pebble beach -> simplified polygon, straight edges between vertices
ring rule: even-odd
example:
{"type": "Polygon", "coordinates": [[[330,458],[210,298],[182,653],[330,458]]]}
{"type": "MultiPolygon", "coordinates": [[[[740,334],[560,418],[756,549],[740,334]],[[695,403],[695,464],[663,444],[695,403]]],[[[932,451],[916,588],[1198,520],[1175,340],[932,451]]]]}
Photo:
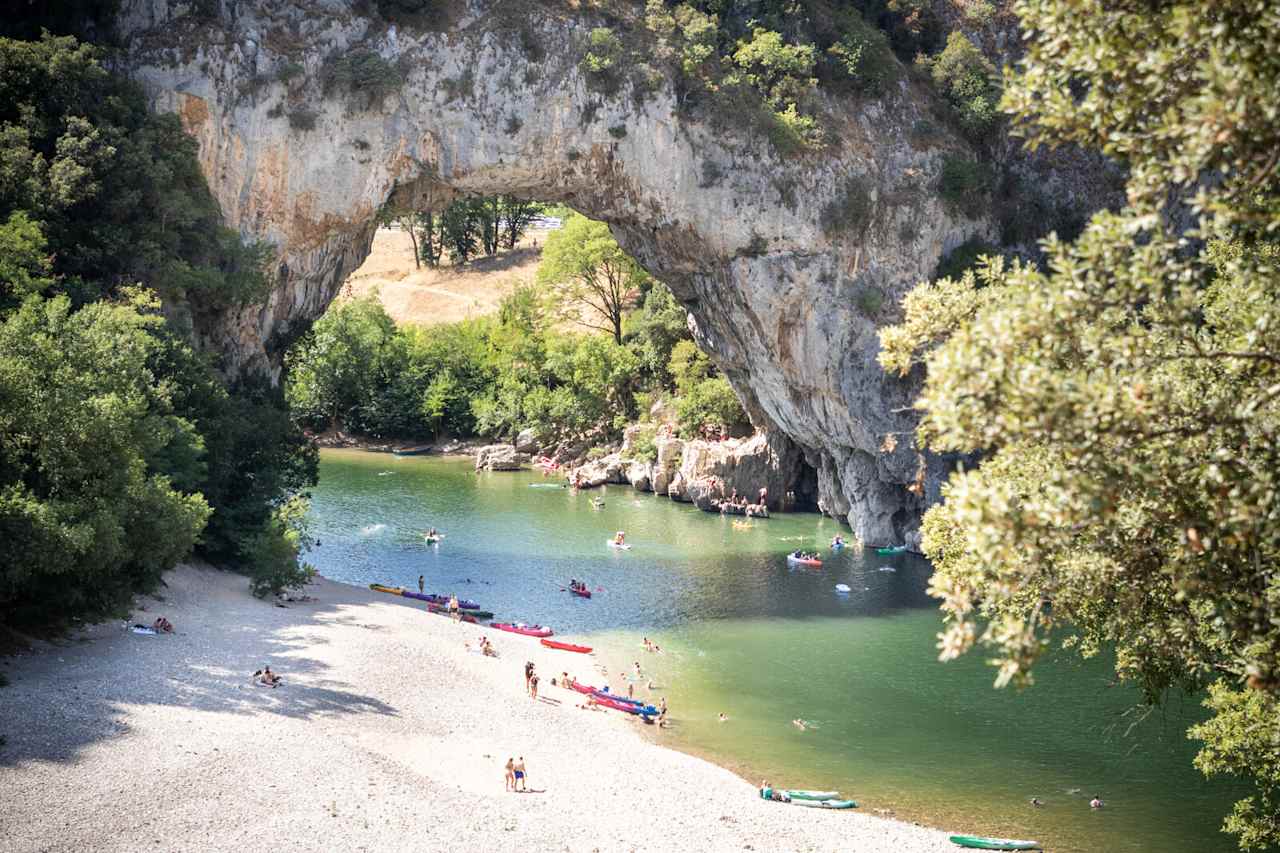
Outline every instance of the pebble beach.
{"type": "Polygon", "coordinates": [[[580,710],[581,695],[549,684],[563,670],[593,684],[592,658],[543,648],[536,640],[431,615],[409,601],[317,578],[304,592],[314,600],[281,606],[251,597],[244,577],[188,564],[172,571],[156,596],[139,598],[130,622],[149,624],[161,614],[175,625],[176,635],[134,635],[121,620],[91,626],[53,644],[40,643],[0,664],[10,683],[0,697],[0,851],[514,850],[537,851],[954,851],[943,832],[854,811],[807,809],[762,801],[752,783],[704,760],[665,747],[628,714],[580,710]],[[505,792],[503,764],[524,757],[530,793],[505,792]],[[534,661],[542,678],[537,702],[524,692],[523,666],[534,661]],[[274,689],[254,683],[252,673],[268,664],[285,682],[274,689]],[[470,652],[483,634],[494,644],[497,659],[470,652]]]}

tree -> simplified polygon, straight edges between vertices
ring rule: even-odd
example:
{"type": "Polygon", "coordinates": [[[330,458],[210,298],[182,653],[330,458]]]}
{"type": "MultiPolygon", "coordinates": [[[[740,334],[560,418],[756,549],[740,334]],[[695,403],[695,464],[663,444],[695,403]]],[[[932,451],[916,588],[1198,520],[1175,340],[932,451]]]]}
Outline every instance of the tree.
{"type": "Polygon", "coordinates": [[[206,501],[192,490],[200,476],[204,445],[193,423],[174,413],[169,387],[151,373],[148,362],[160,344],[155,332],[163,326],[155,299],[131,291],[125,304],[96,303],[73,313],[67,297],[44,300],[31,296],[0,327],[0,468],[0,610],[7,620],[64,620],[76,613],[101,613],[137,587],[156,584],[162,571],[189,553],[211,513],[206,501]]]}
{"type": "Polygon", "coordinates": [[[1280,11],[1264,0],[1131,6],[1098,2],[1023,2],[1017,8],[1030,39],[1023,67],[1007,80],[1003,103],[1032,144],[1086,143],[1126,162],[1130,170],[1126,207],[1097,214],[1074,244],[1046,240],[1047,270],[993,259],[958,282],[946,280],[914,290],[904,304],[905,322],[882,335],[884,365],[900,373],[927,368],[918,441],[932,450],[982,455],[979,467],[955,474],[925,520],[923,545],[937,566],[932,585],[950,624],[939,645],[947,659],[982,643],[995,652],[998,685],[1030,683],[1033,667],[1057,628],[1086,655],[1114,645],[1119,677],[1139,682],[1149,703],[1172,687],[1211,688],[1206,705],[1215,716],[1191,732],[1206,743],[1196,763],[1207,772],[1232,772],[1251,778],[1255,794],[1240,801],[1225,826],[1249,850],[1280,841],[1280,585],[1280,276],[1280,190],[1275,169],[1280,127],[1273,119],[1280,76],[1280,11]]]}
{"type": "Polygon", "coordinates": [[[575,213],[565,218],[562,228],[552,233],[548,239],[537,278],[539,283],[557,288],[555,300],[563,317],[586,327],[610,333],[617,344],[622,344],[622,324],[624,311],[647,279],[647,273],[619,247],[605,223],[591,220],[575,213]]]}
{"type": "Polygon", "coordinates": [[[636,353],[648,382],[655,388],[673,386],[674,380],[669,370],[673,349],[682,342],[691,342],[687,313],[664,283],[653,281],[639,309],[626,316],[624,340],[636,353]]]}

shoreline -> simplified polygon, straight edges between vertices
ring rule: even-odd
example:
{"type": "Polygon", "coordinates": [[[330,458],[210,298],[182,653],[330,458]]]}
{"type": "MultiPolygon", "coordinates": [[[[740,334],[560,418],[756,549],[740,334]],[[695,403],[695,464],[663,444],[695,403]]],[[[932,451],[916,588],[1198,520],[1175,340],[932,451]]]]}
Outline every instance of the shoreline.
{"type": "Polygon", "coordinates": [[[943,851],[953,849],[943,832],[863,813],[804,809],[761,801],[752,785],[725,768],[642,735],[623,715],[577,710],[579,695],[549,684],[562,669],[590,682],[594,659],[545,649],[531,639],[437,617],[394,597],[318,577],[305,592],[316,600],[280,608],[252,597],[242,576],[185,564],[169,573],[160,596],[138,598],[129,622],[168,617],[178,630],[176,636],[139,636],[112,622],[86,627],[75,637],[4,660],[11,685],[0,689],[7,745],[0,749],[0,822],[9,828],[5,850],[125,850],[158,843],[161,849],[462,849],[513,843],[529,849],[710,849],[943,851]],[[509,752],[525,756],[535,796],[503,792],[501,767],[509,752]],[[533,660],[544,678],[537,703],[524,695],[523,661],[533,660]],[[286,681],[276,690],[251,684],[250,673],[267,663],[286,681]],[[465,651],[485,634],[500,652],[497,660],[465,651]]]}

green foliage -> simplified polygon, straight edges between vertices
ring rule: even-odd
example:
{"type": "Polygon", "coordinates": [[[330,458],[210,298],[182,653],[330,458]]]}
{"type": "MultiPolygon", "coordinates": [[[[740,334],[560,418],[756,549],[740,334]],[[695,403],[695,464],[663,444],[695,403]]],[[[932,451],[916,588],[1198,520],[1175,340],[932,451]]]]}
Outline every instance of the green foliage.
{"type": "Polygon", "coordinates": [[[320,76],[324,94],[337,90],[345,91],[349,99],[365,109],[371,109],[399,88],[404,79],[395,65],[386,60],[376,51],[368,49],[357,49],[349,52],[332,54],[326,59],[320,76]]]}
{"type": "Polygon", "coordinates": [[[155,585],[162,571],[190,552],[210,513],[202,496],[185,490],[196,479],[204,447],[194,424],[175,413],[170,389],[151,372],[149,362],[161,344],[156,332],[163,326],[154,300],[130,294],[131,303],[96,303],[73,313],[67,297],[44,300],[32,296],[0,325],[0,501],[0,536],[6,544],[0,559],[0,613],[23,622],[39,618],[61,621],[76,613],[101,614],[137,587],[155,585]]]}
{"type": "Polygon", "coordinates": [[[747,419],[735,392],[724,377],[719,376],[694,383],[677,401],[677,422],[680,435],[687,437],[697,437],[704,427],[710,428],[724,426],[732,429],[746,425],[747,419]]]}
{"type": "Polygon", "coordinates": [[[898,78],[898,65],[884,32],[866,23],[860,15],[852,11],[843,19],[844,31],[837,41],[826,50],[827,57],[841,78],[848,80],[855,89],[873,96],[883,95],[898,78]]]}
{"type": "Polygon", "coordinates": [[[860,234],[870,221],[873,208],[873,204],[866,180],[863,176],[855,175],[847,179],[841,191],[822,211],[820,222],[824,232],[830,236],[841,233],[860,234]]]}
{"type": "Polygon", "coordinates": [[[978,47],[961,31],[953,31],[948,37],[944,50],[935,57],[919,60],[929,72],[935,84],[946,97],[955,110],[961,127],[972,140],[979,141],[989,138],[999,121],[998,105],[1001,95],[997,72],[978,47]]]}
{"type": "Polygon", "coordinates": [[[151,116],[138,88],[105,72],[97,50],[68,38],[44,38],[37,42],[0,41],[0,339],[0,435],[0,539],[28,556],[19,568],[0,567],[0,616],[45,621],[105,613],[196,547],[212,559],[238,561],[240,543],[262,528],[273,507],[315,481],[315,454],[289,420],[278,397],[246,387],[231,393],[206,361],[164,324],[157,301],[128,286],[140,281],[171,305],[164,314],[202,316],[263,299],[267,284],[263,269],[272,255],[265,244],[247,246],[226,226],[200,172],[195,144],[173,116],[151,116]]]}
{"type": "Polygon", "coordinates": [[[972,219],[980,217],[987,207],[987,194],[990,181],[989,173],[986,167],[978,161],[959,156],[948,156],[944,158],[938,186],[939,195],[951,212],[962,214],[972,219]]]}
{"type": "Polygon", "coordinates": [[[50,275],[51,259],[48,253],[46,241],[38,223],[31,220],[25,211],[14,211],[0,228],[0,313],[13,309],[28,296],[38,294],[53,285],[54,280],[50,275]]]}
{"type": "Polygon", "coordinates": [[[1223,826],[1223,831],[1238,835],[1241,848],[1247,850],[1263,850],[1275,845],[1277,838],[1275,815],[1280,809],[1280,751],[1276,749],[1274,721],[1280,718],[1280,709],[1274,696],[1255,690],[1235,690],[1220,682],[1210,686],[1204,705],[1214,713],[1211,719],[1190,729],[1189,736],[1206,743],[1195,759],[1195,766],[1208,776],[1228,774],[1252,779],[1256,793],[1237,802],[1223,826]]]}
{"type": "Polygon", "coordinates": [[[636,429],[632,436],[630,458],[651,463],[656,462],[658,457],[657,442],[657,428],[651,425],[645,425],[636,429]]]}
{"type": "Polygon", "coordinates": [[[960,280],[966,272],[977,269],[979,258],[983,256],[997,257],[1001,255],[999,248],[977,236],[970,238],[940,259],[934,274],[934,279],[953,279],[960,280]]]}
{"type": "Polygon", "coordinates": [[[619,77],[617,68],[623,57],[624,51],[622,43],[616,34],[608,27],[596,27],[589,33],[587,49],[580,63],[580,67],[586,75],[590,84],[607,92],[613,92],[617,87],[619,77]]]}
{"type": "Polygon", "coordinates": [[[255,595],[260,597],[302,587],[316,575],[315,569],[301,560],[302,554],[315,544],[306,528],[307,501],[294,497],[273,510],[268,522],[261,530],[246,538],[242,553],[245,567],[250,577],[250,588],[255,595]]]}
{"type": "Polygon", "coordinates": [[[671,352],[668,369],[678,391],[688,393],[696,386],[710,377],[714,369],[707,354],[698,348],[691,339],[677,341],[671,352]]]}
{"type": "Polygon", "coordinates": [[[864,317],[874,320],[878,317],[884,305],[886,297],[883,291],[878,287],[871,285],[867,285],[858,288],[854,296],[855,304],[864,317]]]}
{"type": "Polygon", "coordinates": [[[1264,0],[1132,7],[1127,4],[1047,2],[1017,4],[1024,32],[1030,33],[1024,67],[1007,81],[1004,102],[1033,144],[1076,143],[1100,148],[1129,167],[1126,206],[1096,215],[1073,244],[1045,240],[1046,269],[998,260],[958,282],[943,281],[908,296],[905,323],[882,336],[884,366],[901,372],[922,361],[927,367],[919,441],[936,451],[981,454],[980,467],[951,476],[944,502],[926,515],[924,546],[937,565],[931,591],[942,599],[949,625],[940,647],[947,658],[981,644],[993,650],[998,684],[1027,683],[1053,629],[1062,625],[1085,654],[1113,645],[1118,676],[1139,683],[1152,703],[1169,687],[1208,688],[1211,719],[1191,732],[1206,742],[1196,763],[1206,772],[1239,774],[1252,780],[1256,794],[1239,802],[1224,826],[1249,850],[1280,843],[1280,802],[1276,795],[1280,748],[1280,594],[1274,570],[1280,555],[1275,495],[1280,494],[1280,244],[1280,191],[1274,175],[1280,127],[1272,118],[1280,77],[1280,10],[1264,0]]]}
{"type": "Polygon", "coordinates": [[[266,282],[261,270],[270,253],[267,245],[246,246],[224,224],[198,166],[195,143],[173,115],[150,115],[138,87],[106,73],[98,50],[68,37],[48,37],[36,42],[0,40],[0,219],[5,220],[1,263],[27,272],[5,283],[6,298],[13,300],[15,287],[70,294],[78,303],[117,293],[120,285],[141,282],[168,301],[189,301],[205,311],[253,301],[265,295],[266,282]],[[46,264],[35,261],[40,239],[37,228],[48,248],[46,264]],[[52,277],[51,285],[37,282],[52,277]]]}
{"type": "Polygon", "coordinates": [[[688,315],[665,284],[653,281],[639,309],[626,316],[624,326],[624,341],[638,357],[642,385],[660,389],[674,387],[674,378],[669,370],[673,350],[681,342],[692,342],[688,326],[688,315]]]}
{"type": "Polygon", "coordinates": [[[551,233],[546,244],[537,276],[539,285],[552,289],[551,302],[561,318],[588,328],[610,333],[618,345],[622,344],[622,322],[624,312],[641,289],[648,286],[648,274],[620,248],[606,224],[573,213],[563,220],[563,227],[551,233]]]}

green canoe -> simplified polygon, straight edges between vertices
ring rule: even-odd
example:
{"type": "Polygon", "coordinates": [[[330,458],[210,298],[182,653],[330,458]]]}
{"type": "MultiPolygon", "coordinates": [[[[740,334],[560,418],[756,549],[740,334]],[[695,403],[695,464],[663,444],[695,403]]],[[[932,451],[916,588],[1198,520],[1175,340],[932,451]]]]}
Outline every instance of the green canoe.
{"type": "Polygon", "coordinates": [[[790,804],[795,805],[819,808],[836,809],[851,809],[857,807],[857,803],[850,800],[839,800],[831,799],[823,800],[793,799],[790,804]]]}
{"type": "Polygon", "coordinates": [[[1003,839],[960,835],[954,835],[949,837],[952,843],[964,848],[990,850],[1011,851],[1042,850],[1042,846],[1039,842],[1028,840],[1003,839]]]}
{"type": "Polygon", "coordinates": [[[784,792],[794,800],[834,800],[839,797],[839,793],[835,791],[788,790],[784,792]]]}

